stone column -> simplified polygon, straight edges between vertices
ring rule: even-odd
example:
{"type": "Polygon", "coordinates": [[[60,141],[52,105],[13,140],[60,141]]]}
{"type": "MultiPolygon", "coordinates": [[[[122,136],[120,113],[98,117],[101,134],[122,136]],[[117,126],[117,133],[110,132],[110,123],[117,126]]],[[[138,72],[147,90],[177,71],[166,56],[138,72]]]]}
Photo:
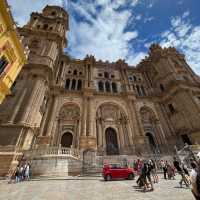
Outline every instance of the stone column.
{"type": "Polygon", "coordinates": [[[125,146],[124,135],[124,133],[121,122],[118,127],[119,129],[119,134],[118,132],[120,140],[119,142],[120,144],[120,149],[122,149],[122,151],[125,146]]]}
{"type": "Polygon", "coordinates": [[[81,136],[86,136],[86,130],[87,116],[87,101],[86,97],[83,97],[83,101],[82,106],[83,110],[82,111],[82,123],[81,127],[82,133],[81,131],[81,136]]]}
{"type": "Polygon", "coordinates": [[[22,102],[23,100],[24,102],[24,98],[26,94],[27,88],[25,88],[22,93],[19,94],[19,97],[16,102],[17,102],[17,103],[14,108],[13,112],[9,121],[9,123],[13,123],[18,112],[21,106],[22,102]]]}
{"type": "Polygon", "coordinates": [[[32,89],[32,92],[25,107],[26,107],[26,108],[23,113],[20,121],[23,122],[21,123],[27,122],[28,116],[31,111],[32,111],[33,107],[33,103],[34,99],[38,96],[36,95],[38,90],[39,89],[41,84],[41,80],[37,78],[36,78],[35,82],[32,83],[34,84],[33,88],[29,88],[31,91],[32,89]]]}
{"type": "Polygon", "coordinates": [[[34,121],[31,119],[35,119],[34,118],[38,113],[43,102],[44,97],[45,95],[46,87],[44,81],[45,80],[41,80],[40,88],[38,88],[37,92],[33,100],[32,105],[32,112],[29,112],[28,116],[27,117],[27,122],[31,124],[34,121]]]}
{"type": "Polygon", "coordinates": [[[98,141],[99,147],[101,147],[102,149],[103,145],[103,139],[102,135],[103,137],[102,130],[102,126],[99,119],[98,119],[97,123],[99,124],[97,124],[98,130],[98,134],[97,132],[98,136],[98,141]]]}
{"type": "Polygon", "coordinates": [[[56,118],[56,114],[58,103],[58,97],[54,96],[54,101],[52,109],[50,115],[48,126],[47,130],[47,134],[45,135],[50,136],[52,133],[52,131],[55,124],[56,118]]]}
{"type": "Polygon", "coordinates": [[[92,97],[89,97],[88,104],[88,122],[89,122],[88,126],[88,130],[89,136],[91,136],[95,137],[95,130],[94,132],[95,128],[94,130],[95,120],[96,116],[93,116],[92,107],[92,97]]]}
{"type": "Polygon", "coordinates": [[[47,124],[47,119],[49,112],[50,111],[53,100],[52,96],[51,95],[50,99],[47,104],[48,104],[47,107],[47,108],[42,118],[42,121],[40,127],[40,131],[39,135],[42,136],[44,133],[44,129],[46,122],[47,124]]]}
{"type": "MultiPolygon", "coordinates": [[[[139,124],[138,119],[138,118],[135,107],[133,100],[130,100],[129,98],[128,102],[128,106],[129,110],[128,108],[129,116],[129,132],[131,132],[132,139],[133,141],[135,136],[136,137],[138,136],[140,131],[139,132],[138,122],[139,124]]],[[[132,141],[131,145],[133,143],[132,141]]]]}

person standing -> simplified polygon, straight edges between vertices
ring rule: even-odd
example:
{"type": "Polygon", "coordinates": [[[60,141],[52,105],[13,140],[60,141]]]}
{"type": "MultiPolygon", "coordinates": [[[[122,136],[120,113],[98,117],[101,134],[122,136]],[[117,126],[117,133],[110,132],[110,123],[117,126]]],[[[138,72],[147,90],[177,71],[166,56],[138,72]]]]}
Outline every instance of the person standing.
{"type": "Polygon", "coordinates": [[[15,181],[17,184],[20,180],[20,171],[19,173],[20,169],[19,165],[18,165],[15,171],[15,181]]]}
{"type": "Polygon", "coordinates": [[[157,167],[155,162],[152,158],[150,161],[151,168],[151,172],[154,182],[154,183],[158,183],[158,178],[157,171],[157,167]]]}
{"type": "Polygon", "coordinates": [[[167,179],[167,175],[166,177],[167,173],[167,169],[166,164],[162,159],[160,163],[163,170],[164,175],[164,179],[167,179]]]}
{"type": "Polygon", "coordinates": [[[28,163],[26,164],[25,173],[25,180],[30,180],[30,164],[28,163]]]}
{"type": "Polygon", "coordinates": [[[188,186],[189,188],[189,184],[186,178],[183,170],[180,166],[179,162],[177,160],[175,156],[174,159],[174,163],[173,161],[174,166],[179,174],[181,175],[181,179],[179,183],[180,185],[180,187],[182,187],[182,183],[184,182],[187,188],[188,186]]]}

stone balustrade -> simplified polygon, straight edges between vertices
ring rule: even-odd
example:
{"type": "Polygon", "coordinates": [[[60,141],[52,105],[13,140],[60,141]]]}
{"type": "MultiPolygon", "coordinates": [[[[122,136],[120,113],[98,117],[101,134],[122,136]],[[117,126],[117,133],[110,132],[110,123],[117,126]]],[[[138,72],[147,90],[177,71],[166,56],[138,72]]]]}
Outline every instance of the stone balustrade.
{"type": "Polygon", "coordinates": [[[77,149],[64,147],[60,147],[52,146],[53,147],[49,147],[33,149],[25,151],[24,150],[24,154],[28,157],[42,156],[59,155],[57,156],[61,155],[60,156],[70,155],[78,158],[79,156],[79,151],[77,149]]]}

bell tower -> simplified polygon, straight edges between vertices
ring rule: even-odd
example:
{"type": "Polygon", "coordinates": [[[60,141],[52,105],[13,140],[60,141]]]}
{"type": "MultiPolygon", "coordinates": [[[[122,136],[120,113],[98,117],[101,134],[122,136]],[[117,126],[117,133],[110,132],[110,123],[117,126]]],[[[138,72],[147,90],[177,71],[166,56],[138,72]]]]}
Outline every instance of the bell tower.
{"type": "Polygon", "coordinates": [[[19,147],[23,149],[30,149],[40,132],[42,124],[42,120],[48,107],[53,106],[53,102],[54,96],[51,94],[50,89],[53,85],[57,69],[60,55],[63,53],[63,49],[67,46],[66,31],[68,31],[68,14],[62,7],[47,5],[40,14],[36,12],[32,13],[29,21],[26,25],[18,30],[20,34],[22,42],[29,47],[30,51],[27,64],[23,68],[16,82],[13,94],[1,105],[0,114],[0,140],[4,141],[5,145],[11,145],[19,147]]]}

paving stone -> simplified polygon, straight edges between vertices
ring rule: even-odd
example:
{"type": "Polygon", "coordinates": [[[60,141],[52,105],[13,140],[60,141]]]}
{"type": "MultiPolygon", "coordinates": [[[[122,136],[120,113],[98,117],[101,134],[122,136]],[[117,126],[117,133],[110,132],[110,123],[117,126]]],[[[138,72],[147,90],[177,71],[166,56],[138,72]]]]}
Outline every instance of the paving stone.
{"type": "Polygon", "coordinates": [[[106,182],[100,177],[77,177],[65,179],[56,179],[50,180],[44,179],[40,179],[13,184],[9,184],[5,181],[0,181],[0,199],[3,200],[68,200],[123,200],[177,200],[194,200],[192,195],[190,189],[182,188],[179,187],[179,181],[180,177],[176,176],[176,180],[165,180],[160,177],[160,182],[157,184],[155,184],[155,191],[149,192],[144,193],[138,189],[135,180],[118,180],[114,181],[106,182]]]}

